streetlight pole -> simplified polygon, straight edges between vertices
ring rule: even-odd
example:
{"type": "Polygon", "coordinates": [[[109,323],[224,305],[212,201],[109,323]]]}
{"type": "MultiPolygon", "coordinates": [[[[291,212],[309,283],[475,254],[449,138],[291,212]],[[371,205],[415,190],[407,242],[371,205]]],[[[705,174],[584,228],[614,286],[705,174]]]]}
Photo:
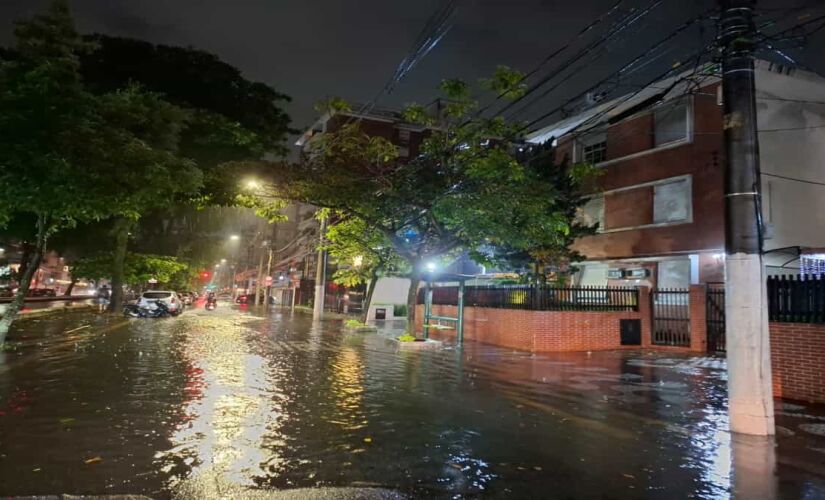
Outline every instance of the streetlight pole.
{"type": "Polygon", "coordinates": [[[313,313],[313,320],[322,320],[324,312],[326,269],[326,252],[324,246],[326,227],[326,217],[320,220],[320,226],[319,245],[316,272],[315,291],[313,313]]]}
{"type": "Polygon", "coordinates": [[[758,435],[771,435],[775,433],[765,268],[762,257],[763,244],[758,140],[753,53],[756,33],[753,19],[756,0],[719,0],[721,11],[719,35],[723,58],[724,133],[726,157],[725,183],[726,309],[727,355],[730,427],[733,432],[758,435]]]}

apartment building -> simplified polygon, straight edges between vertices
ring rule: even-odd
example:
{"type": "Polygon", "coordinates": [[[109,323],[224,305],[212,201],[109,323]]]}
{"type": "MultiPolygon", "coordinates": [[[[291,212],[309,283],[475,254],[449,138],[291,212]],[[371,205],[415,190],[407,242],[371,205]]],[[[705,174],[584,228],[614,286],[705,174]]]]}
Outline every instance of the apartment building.
{"type": "MultiPolygon", "coordinates": [[[[576,279],[583,285],[649,285],[665,288],[724,281],[724,124],[720,80],[712,66],[657,82],[637,92],[597,105],[529,135],[530,142],[556,141],[558,159],[592,163],[604,169],[600,189],[580,212],[583,220],[600,225],[598,233],[578,240],[574,247],[588,257],[576,279]]],[[[765,61],[756,61],[756,81],[762,179],[762,211],[767,267],[771,274],[793,274],[825,270],[825,163],[825,78],[803,70],[784,67],[765,61]]]]}

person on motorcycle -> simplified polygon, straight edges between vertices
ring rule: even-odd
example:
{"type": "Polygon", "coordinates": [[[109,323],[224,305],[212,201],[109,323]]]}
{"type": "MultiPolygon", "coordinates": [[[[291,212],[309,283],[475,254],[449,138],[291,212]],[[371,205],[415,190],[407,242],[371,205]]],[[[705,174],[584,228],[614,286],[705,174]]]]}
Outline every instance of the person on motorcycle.
{"type": "Polygon", "coordinates": [[[209,292],[207,296],[207,298],[206,303],[207,307],[212,306],[213,307],[217,305],[217,300],[216,296],[214,292],[209,292]]]}

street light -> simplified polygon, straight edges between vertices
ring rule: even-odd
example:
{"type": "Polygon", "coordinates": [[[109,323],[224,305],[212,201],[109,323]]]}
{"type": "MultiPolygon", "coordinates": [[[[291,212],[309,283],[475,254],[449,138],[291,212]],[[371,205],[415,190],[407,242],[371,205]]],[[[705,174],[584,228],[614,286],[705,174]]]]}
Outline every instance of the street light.
{"type": "Polygon", "coordinates": [[[229,237],[229,239],[232,241],[237,241],[241,238],[239,237],[241,236],[234,234],[229,237]]]}
{"type": "Polygon", "coordinates": [[[221,259],[220,263],[223,264],[224,264],[228,261],[225,258],[223,259],[221,259]]]}
{"type": "Polygon", "coordinates": [[[436,263],[431,261],[431,262],[426,263],[426,268],[429,272],[433,272],[437,269],[437,265],[436,263]]]}
{"type": "Polygon", "coordinates": [[[260,188],[261,186],[260,182],[254,179],[251,179],[246,182],[246,188],[252,190],[256,190],[260,188]]]}

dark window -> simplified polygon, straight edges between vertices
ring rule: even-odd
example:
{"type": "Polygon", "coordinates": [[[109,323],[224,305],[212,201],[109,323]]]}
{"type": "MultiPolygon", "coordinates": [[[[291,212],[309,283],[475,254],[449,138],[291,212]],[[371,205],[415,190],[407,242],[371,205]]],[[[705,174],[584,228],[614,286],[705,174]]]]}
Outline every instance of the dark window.
{"type": "Polygon", "coordinates": [[[594,164],[602,162],[607,159],[607,141],[603,141],[589,145],[584,145],[582,149],[582,158],[584,162],[594,164]]]}

